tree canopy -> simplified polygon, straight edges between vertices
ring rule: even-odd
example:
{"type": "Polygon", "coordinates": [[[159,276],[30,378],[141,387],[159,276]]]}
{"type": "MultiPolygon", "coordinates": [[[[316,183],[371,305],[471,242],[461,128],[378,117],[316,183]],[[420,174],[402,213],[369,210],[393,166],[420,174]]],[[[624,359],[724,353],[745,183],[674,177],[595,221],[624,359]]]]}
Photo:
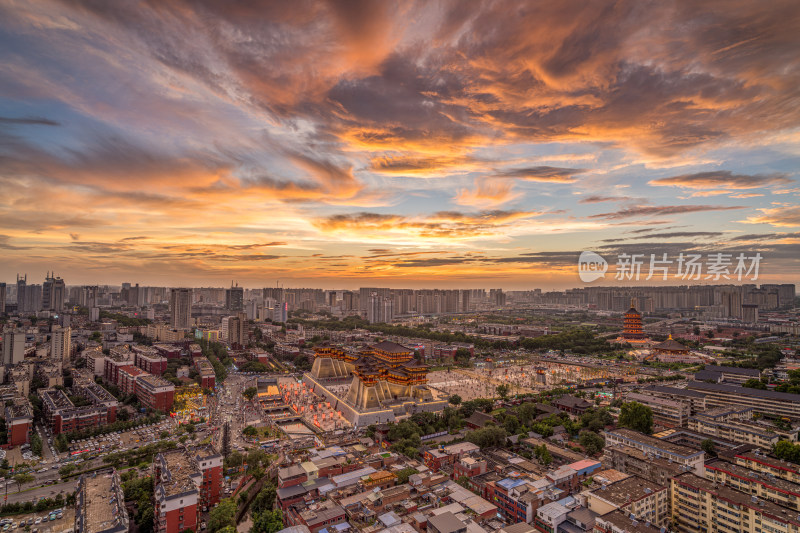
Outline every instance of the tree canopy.
{"type": "Polygon", "coordinates": [[[235,528],[235,515],[237,507],[235,501],[231,498],[227,498],[222,500],[221,500],[217,506],[211,510],[209,517],[208,528],[211,533],[219,531],[226,527],[230,526],[235,528]]]}
{"type": "Polygon", "coordinates": [[[619,425],[648,435],[652,433],[653,425],[653,416],[652,409],[647,406],[637,402],[627,402],[622,405],[620,415],[618,421],[619,425]]]}

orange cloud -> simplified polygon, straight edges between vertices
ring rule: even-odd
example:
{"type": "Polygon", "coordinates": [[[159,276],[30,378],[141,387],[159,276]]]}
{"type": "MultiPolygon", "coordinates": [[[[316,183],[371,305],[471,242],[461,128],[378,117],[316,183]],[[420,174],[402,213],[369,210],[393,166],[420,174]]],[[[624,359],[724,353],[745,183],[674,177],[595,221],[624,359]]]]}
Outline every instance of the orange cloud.
{"type": "Polygon", "coordinates": [[[482,208],[496,207],[514,200],[522,196],[521,192],[514,192],[512,184],[495,180],[485,179],[476,179],[474,189],[460,189],[454,198],[454,202],[460,205],[482,208]]]}
{"type": "Polygon", "coordinates": [[[506,211],[494,210],[472,214],[453,211],[442,211],[423,217],[411,217],[400,215],[362,212],[350,215],[335,215],[314,220],[312,224],[323,232],[341,234],[353,239],[363,238],[378,239],[414,239],[452,241],[487,237],[500,234],[508,229],[512,223],[540,215],[541,213],[518,211],[506,211]]]}
{"type": "Polygon", "coordinates": [[[772,208],[758,209],[764,214],[751,216],[740,222],[751,224],[768,224],[777,227],[800,227],[800,206],[794,205],[772,208]]]}

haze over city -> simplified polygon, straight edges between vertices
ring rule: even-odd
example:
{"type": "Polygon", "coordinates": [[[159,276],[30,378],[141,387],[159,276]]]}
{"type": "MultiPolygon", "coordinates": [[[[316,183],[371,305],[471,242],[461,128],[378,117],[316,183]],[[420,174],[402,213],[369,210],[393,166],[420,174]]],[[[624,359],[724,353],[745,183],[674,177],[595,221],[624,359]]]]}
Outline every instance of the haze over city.
{"type": "Polygon", "coordinates": [[[654,3],[406,2],[179,2],[133,4],[47,1],[28,3],[2,1],[0,9],[0,278],[11,283],[18,272],[40,281],[50,270],[74,284],[118,284],[126,280],[156,286],[228,286],[231,279],[251,288],[276,285],[339,288],[378,286],[421,288],[498,287],[514,289],[580,287],[576,264],[581,250],[593,250],[612,259],[619,253],[762,253],[761,282],[796,283],[799,263],[798,152],[798,10],[795,2],[663,2],[654,3]]]}

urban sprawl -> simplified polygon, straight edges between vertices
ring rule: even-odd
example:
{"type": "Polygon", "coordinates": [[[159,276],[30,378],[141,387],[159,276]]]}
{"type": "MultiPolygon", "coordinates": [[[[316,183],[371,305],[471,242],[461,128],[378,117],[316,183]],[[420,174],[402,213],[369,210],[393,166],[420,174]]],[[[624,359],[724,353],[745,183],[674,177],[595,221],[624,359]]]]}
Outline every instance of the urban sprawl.
{"type": "Polygon", "coordinates": [[[371,288],[336,290],[275,287],[180,288],[122,285],[74,286],[50,272],[41,283],[19,274],[15,283],[0,283],[0,324],[3,412],[0,421],[0,528],[37,533],[177,533],[208,531],[263,533],[560,533],[733,532],[798,533],[800,526],[800,303],[791,284],[589,287],[564,291],[438,290],[371,288]]]}

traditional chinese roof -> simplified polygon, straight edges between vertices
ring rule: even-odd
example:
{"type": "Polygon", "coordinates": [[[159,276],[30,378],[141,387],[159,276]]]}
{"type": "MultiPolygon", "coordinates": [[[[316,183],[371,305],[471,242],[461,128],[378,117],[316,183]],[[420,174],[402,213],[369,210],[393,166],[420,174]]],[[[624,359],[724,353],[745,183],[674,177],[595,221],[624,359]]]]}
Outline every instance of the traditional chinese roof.
{"type": "Polygon", "coordinates": [[[659,343],[653,346],[653,350],[670,351],[674,351],[685,352],[690,350],[686,346],[675,340],[670,336],[666,341],[659,343]]]}
{"type": "Polygon", "coordinates": [[[388,353],[405,354],[414,351],[411,349],[394,342],[388,341],[383,341],[370,347],[374,350],[379,350],[388,353]]]}

